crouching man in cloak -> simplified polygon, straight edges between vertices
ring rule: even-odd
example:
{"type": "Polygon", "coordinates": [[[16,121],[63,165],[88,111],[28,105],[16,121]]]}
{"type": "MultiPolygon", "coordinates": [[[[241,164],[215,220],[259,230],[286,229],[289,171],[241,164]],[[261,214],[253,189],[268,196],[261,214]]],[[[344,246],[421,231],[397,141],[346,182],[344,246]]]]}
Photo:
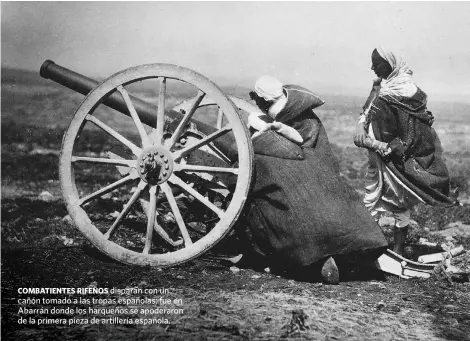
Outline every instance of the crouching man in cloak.
{"type": "Polygon", "coordinates": [[[284,85],[272,77],[263,76],[256,82],[255,91],[249,94],[264,114],[252,113],[249,119],[249,126],[253,133],[252,137],[255,167],[252,194],[247,206],[244,224],[247,228],[246,234],[250,242],[252,252],[266,260],[271,269],[286,270],[295,269],[314,279],[321,277],[327,283],[336,284],[339,280],[339,272],[335,260],[342,258],[366,260],[372,262],[382,254],[387,245],[386,241],[380,229],[362,203],[360,197],[339,174],[339,165],[332,152],[325,129],[313,109],[325,103],[309,90],[296,85],[284,85]]]}

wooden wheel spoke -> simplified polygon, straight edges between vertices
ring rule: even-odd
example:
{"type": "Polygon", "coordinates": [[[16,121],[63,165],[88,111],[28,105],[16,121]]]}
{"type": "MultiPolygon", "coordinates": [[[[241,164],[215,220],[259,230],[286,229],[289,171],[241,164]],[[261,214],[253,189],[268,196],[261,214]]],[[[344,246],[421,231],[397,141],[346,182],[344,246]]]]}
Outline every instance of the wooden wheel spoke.
{"type": "Polygon", "coordinates": [[[106,132],[120,142],[130,149],[133,153],[133,154],[137,156],[141,153],[142,149],[137,146],[133,143],[120,134],[97,118],[91,115],[87,115],[85,119],[93,123],[104,131],[106,132]]]}
{"type": "Polygon", "coordinates": [[[86,157],[76,156],[72,156],[71,161],[75,162],[98,163],[116,165],[118,165],[130,167],[135,167],[136,160],[117,159],[103,158],[86,157]]]}
{"type": "Polygon", "coordinates": [[[210,166],[195,165],[187,164],[176,164],[175,162],[174,167],[174,171],[188,171],[197,172],[218,173],[224,173],[235,174],[235,175],[239,174],[239,170],[240,169],[236,168],[214,167],[210,166]]]}
{"type": "Polygon", "coordinates": [[[147,184],[143,181],[141,180],[136,190],[131,197],[118,216],[113,224],[110,228],[104,235],[105,239],[109,239],[112,234],[113,234],[115,230],[128,213],[133,204],[134,204],[140,195],[141,193],[145,188],[147,184]]]}
{"type": "Polygon", "coordinates": [[[152,244],[152,239],[155,222],[156,211],[157,197],[157,186],[152,186],[149,190],[150,198],[147,227],[145,245],[142,253],[145,254],[149,254],[152,244]]]}
{"type": "Polygon", "coordinates": [[[222,109],[219,108],[218,113],[216,127],[217,129],[221,129],[222,128],[223,118],[224,115],[222,109]]]}
{"type": "Polygon", "coordinates": [[[159,95],[157,112],[156,129],[156,140],[159,145],[162,143],[164,129],[165,113],[165,105],[166,83],[166,79],[167,78],[164,77],[160,78],[159,95]]]}
{"type": "Polygon", "coordinates": [[[216,206],[205,197],[198,192],[193,188],[187,184],[181,179],[175,175],[173,173],[172,175],[169,179],[170,182],[180,187],[191,195],[205,205],[214,212],[221,218],[224,213],[224,211],[223,211],[216,206]]]}
{"type": "Polygon", "coordinates": [[[165,230],[160,226],[156,220],[155,221],[154,230],[167,242],[171,245],[175,247],[180,245],[184,242],[183,239],[179,239],[175,241],[171,239],[171,238],[165,230]]]}
{"type": "Polygon", "coordinates": [[[182,135],[189,122],[205,96],[205,93],[199,91],[198,95],[192,107],[189,112],[187,112],[176,128],[171,139],[168,147],[171,149],[182,135]]]}
{"type": "Polygon", "coordinates": [[[233,163],[232,162],[229,158],[216,147],[211,143],[210,143],[206,146],[211,149],[214,154],[225,162],[229,164],[233,163]]]}
{"type": "Polygon", "coordinates": [[[174,196],[170,187],[167,183],[161,183],[160,187],[165,194],[174,216],[184,240],[186,248],[187,247],[193,244],[183,219],[180,211],[178,207],[174,196]]]}
{"type": "Polygon", "coordinates": [[[130,174],[127,176],[93,193],[83,198],[78,201],[78,205],[81,206],[90,201],[94,199],[112,191],[127,183],[132,181],[138,178],[137,174],[135,172],[134,174],[130,174]]]}
{"type": "Polygon", "coordinates": [[[225,128],[220,129],[198,141],[192,145],[185,148],[177,151],[173,153],[173,157],[175,161],[179,159],[194,150],[209,143],[232,130],[233,129],[229,126],[223,127],[225,128]]]}
{"type": "Polygon", "coordinates": [[[121,94],[125,102],[129,112],[135,124],[141,138],[143,147],[146,147],[151,144],[147,134],[143,125],[133,105],[128,93],[121,84],[117,89],[121,94]]]}

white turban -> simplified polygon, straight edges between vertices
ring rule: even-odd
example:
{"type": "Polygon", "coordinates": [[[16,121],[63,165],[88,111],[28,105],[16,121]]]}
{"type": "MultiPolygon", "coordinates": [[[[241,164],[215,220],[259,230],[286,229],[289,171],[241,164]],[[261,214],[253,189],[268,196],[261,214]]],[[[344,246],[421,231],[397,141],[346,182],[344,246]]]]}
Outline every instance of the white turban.
{"type": "Polygon", "coordinates": [[[382,80],[380,92],[381,96],[391,95],[409,97],[413,96],[417,92],[417,87],[412,78],[413,73],[411,69],[401,56],[397,55],[381,46],[376,49],[380,56],[388,62],[392,68],[392,72],[387,79],[382,80]]]}
{"type": "Polygon", "coordinates": [[[277,99],[283,95],[283,86],[281,82],[275,78],[270,76],[265,76],[260,77],[255,84],[255,91],[258,96],[262,97],[266,100],[271,101],[277,99]]]}

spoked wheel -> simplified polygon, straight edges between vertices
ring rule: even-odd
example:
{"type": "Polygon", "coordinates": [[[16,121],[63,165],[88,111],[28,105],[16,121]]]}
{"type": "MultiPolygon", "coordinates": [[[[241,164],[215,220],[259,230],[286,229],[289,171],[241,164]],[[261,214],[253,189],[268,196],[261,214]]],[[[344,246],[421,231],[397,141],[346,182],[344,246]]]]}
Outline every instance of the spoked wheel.
{"type": "MultiPolygon", "coordinates": [[[[62,189],[69,213],[77,227],[96,247],[116,260],[130,264],[160,266],[170,266],[193,259],[210,248],[226,235],[241,213],[249,191],[252,172],[252,149],[248,132],[231,100],[211,81],[192,70],[168,64],[150,64],[127,69],[108,78],[88,95],[77,110],[64,136],[60,161],[60,176],[62,189]],[[208,98],[217,106],[220,118],[212,117],[219,122],[209,133],[201,134],[191,120],[195,118],[208,122],[212,119],[199,113],[202,101],[208,98]],[[135,97],[144,97],[154,115],[154,126],[144,125],[142,118],[146,115],[136,112],[135,97]],[[121,96],[131,119],[110,110],[104,104],[111,96],[121,96]],[[196,98],[188,110],[182,110],[176,120],[174,111],[165,110],[183,99],[181,94],[196,98]],[[228,151],[217,148],[218,140],[234,141],[236,160],[227,158],[228,151]]],[[[144,122],[152,124],[147,115],[144,122]]]]}

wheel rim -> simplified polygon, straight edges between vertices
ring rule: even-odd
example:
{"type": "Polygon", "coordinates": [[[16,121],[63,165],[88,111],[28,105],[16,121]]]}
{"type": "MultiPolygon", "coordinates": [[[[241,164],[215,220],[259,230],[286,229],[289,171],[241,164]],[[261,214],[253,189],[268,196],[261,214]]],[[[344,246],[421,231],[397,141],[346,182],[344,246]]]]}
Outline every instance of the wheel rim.
{"type": "Polygon", "coordinates": [[[248,132],[233,104],[214,83],[203,76],[189,69],[167,64],[151,64],[127,69],[108,78],[87,96],[78,109],[64,137],[60,162],[61,185],[70,215],[81,232],[99,249],[113,258],[128,264],[167,266],[185,262],[204,252],[217,243],[231,228],[240,214],[249,191],[252,171],[252,151],[248,132]],[[229,124],[218,128],[213,134],[204,137],[188,146],[176,148],[179,140],[186,132],[185,126],[194,115],[199,107],[199,103],[195,104],[190,112],[185,113],[181,121],[170,135],[164,135],[165,105],[168,96],[166,85],[167,81],[179,81],[197,88],[199,102],[205,97],[209,97],[219,106],[229,124]],[[236,174],[236,183],[229,205],[223,210],[192,188],[182,175],[203,171],[208,173],[236,174]],[[188,154],[205,146],[228,133],[233,134],[236,143],[238,155],[238,164],[236,168],[224,167],[197,166],[183,162],[188,154]],[[99,128],[99,131],[117,141],[130,151],[132,158],[113,158],[78,156],[74,154],[74,148],[80,135],[88,124],[99,128]],[[139,252],[120,244],[112,239],[114,233],[122,228],[123,222],[137,201],[148,190],[150,209],[147,218],[147,225],[143,231],[145,242],[144,248],[139,252]],[[94,115],[111,92],[118,92],[126,103],[142,145],[133,142],[94,115]],[[208,233],[193,241],[172,190],[175,186],[214,213],[218,220],[208,233]],[[139,82],[155,79],[159,80],[158,107],[155,111],[157,124],[152,134],[148,134],[144,125],[135,112],[128,88],[139,82]],[[87,205],[109,193],[137,181],[137,189],[130,196],[110,227],[104,230],[95,223],[87,205]],[[165,253],[155,253],[155,213],[160,195],[164,197],[174,217],[179,231],[179,236],[185,241],[182,248],[174,248],[165,253]],[[127,174],[91,193],[82,195],[77,188],[75,173],[77,164],[103,165],[127,169],[127,174]]]}

